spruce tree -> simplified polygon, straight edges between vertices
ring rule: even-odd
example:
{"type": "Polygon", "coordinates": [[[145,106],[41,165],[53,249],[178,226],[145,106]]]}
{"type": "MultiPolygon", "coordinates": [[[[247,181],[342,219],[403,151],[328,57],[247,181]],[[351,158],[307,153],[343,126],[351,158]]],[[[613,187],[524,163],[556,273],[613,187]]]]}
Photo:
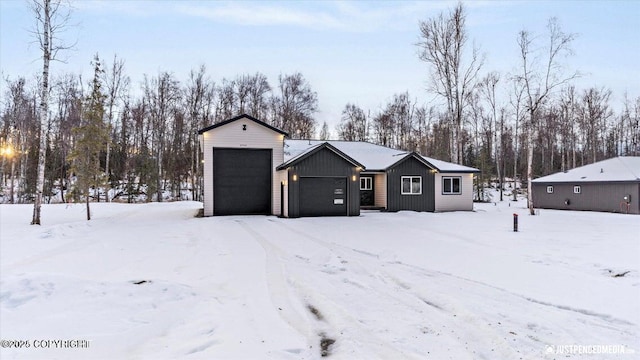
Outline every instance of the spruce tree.
{"type": "Polygon", "coordinates": [[[91,86],[91,94],[85,99],[82,113],[83,115],[80,126],[73,129],[75,140],[70,158],[72,165],[71,169],[76,178],[73,197],[84,199],[86,203],[87,220],[91,220],[90,206],[91,188],[95,189],[97,194],[100,186],[104,185],[105,175],[100,167],[100,157],[101,151],[106,150],[106,145],[109,138],[108,128],[104,121],[105,107],[105,100],[106,96],[102,93],[100,76],[102,72],[100,61],[97,53],[93,61],[94,70],[94,76],[91,86]]]}

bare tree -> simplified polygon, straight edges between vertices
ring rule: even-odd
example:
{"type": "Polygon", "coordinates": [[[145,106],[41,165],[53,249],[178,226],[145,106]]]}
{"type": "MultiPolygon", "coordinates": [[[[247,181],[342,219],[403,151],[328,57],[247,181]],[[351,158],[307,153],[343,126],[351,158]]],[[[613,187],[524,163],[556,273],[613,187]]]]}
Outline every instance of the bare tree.
{"type": "Polygon", "coordinates": [[[291,75],[279,75],[279,97],[274,99],[273,104],[274,118],[273,125],[289,133],[292,138],[296,139],[310,138],[315,132],[316,121],[313,116],[317,111],[318,102],[317,97],[317,93],[313,91],[309,82],[305,79],[301,73],[295,73],[291,75]]]}
{"type": "Polygon", "coordinates": [[[144,88],[145,98],[149,105],[149,110],[150,120],[153,130],[153,140],[152,142],[153,154],[156,166],[155,185],[156,198],[159,203],[163,201],[162,193],[164,189],[164,166],[165,161],[164,157],[167,138],[170,136],[169,131],[172,127],[172,123],[169,123],[171,116],[175,114],[174,109],[177,105],[181,96],[178,80],[170,72],[161,72],[157,78],[153,78],[150,82],[145,79],[144,88]]]}
{"type": "Polygon", "coordinates": [[[490,72],[480,81],[480,91],[488,104],[490,113],[489,115],[493,123],[493,137],[494,155],[496,164],[496,168],[499,182],[500,201],[503,201],[503,179],[501,165],[501,153],[500,143],[497,139],[502,137],[501,133],[503,126],[500,126],[500,132],[497,130],[499,129],[498,122],[498,110],[496,92],[496,87],[500,80],[500,75],[496,72],[490,72]]]}
{"type": "Polygon", "coordinates": [[[40,129],[40,142],[38,156],[37,178],[35,198],[33,214],[31,224],[36,225],[41,225],[41,208],[44,184],[44,176],[46,159],[48,116],[49,74],[50,61],[56,59],[58,51],[70,48],[62,43],[57,36],[62,32],[69,22],[70,16],[70,12],[61,7],[62,0],[34,0],[31,4],[31,9],[36,19],[35,29],[31,32],[35,37],[42,51],[43,67],[40,88],[40,101],[39,105],[40,129]]]}
{"type": "Polygon", "coordinates": [[[473,48],[470,59],[467,63],[463,58],[467,41],[467,34],[465,26],[466,15],[462,3],[459,3],[447,17],[442,13],[436,18],[420,22],[420,36],[423,40],[417,44],[420,48],[419,58],[431,66],[431,83],[429,90],[446,99],[448,117],[452,124],[451,149],[451,162],[462,163],[462,151],[463,145],[461,140],[463,124],[463,112],[468,100],[468,96],[473,90],[475,79],[483,63],[477,48],[473,48]]]}
{"type": "Polygon", "coordinates": [[[338,134],[338,138],[342,140],[355,141],[366,141],[368,137],[368,130],[367,117],[365,113],[361,108],[354,104],[348,103],[345,107],[342,112],[341,122],[337,125],[336,129],[338,134]]]}
{"type": "Polygon", "coordinates": [[[588,152],[591,159],[590,163],[601,160],[605,153],[605,139],[608,121],[613,115],[608,103],[612,92],[603,88],[601,89],[591,88],[583,91],[582,102],[578,108],[578,115],[582,123],[581,128],[584,133],[585,145],[584,152],[588,152]]]}
{"type": "Polygon", "coordinates": [[[511,105],[513,109],[514,123],[514,143],[513,145],[514,149],[513,184],[513,201],[517,201],[517,193],[518,157],[519,152],[518,145],[518,140],[519,136],[518,131],[524,115],[523,108],[523,98],[525,89],[522,81],[517,77],[512,80],[513,89],[509,96],[511,105]]]}
{"type": "Polygon", "coordinates": [[[207,75],[205,66],[201,65],[197,71],[191,69],[188,82],[185,88],[184,103],[187,113],[189,125],[189,140],[188,144],[191,149],[191,157],[190,178],[191,184],[192,200],[199,200],[201,191],[202,169],[200,158],[201,150],[199,144],[197,133],[198,130],[207,126],[212,119],[212,115],[215,95],[215,84],[207,75]]]}
{"type": "Polygon", "coordinates": [[[575,34],[565,34],[561,29],[556,18],[550,18],[547,25],[548,33],[548,45],[543,48],[536,48],[535,39],[528,31],[523,30],[519,33],[517,41],[520,50],[521,70],[519,77],[524,85],[526,108],[529,120],[527,128],[527,171],[528,193],[528,205],[531,216],[535,214],[532,198],[533,163],[533,140],[536,136],[537,122],[539,111],[553,90],[565,84],[579,76],[579,72],[573,72],[568,75],[564,75],[561,58],[572,53],[571,44],[575,38],[575,34]]]}
{"type": "MultiPolygon", "coordinates": [[[[106,87],[107,103],[106,102],[107,118],[107,126],[110,133],[113,126],[114,112],[123,93],[129,86],[129,78],[124,73],[124,60],[118,58],[115,54],[112,62],[111,67],[107,67],[107,70],[102,72],[103,80],[106,87]]],[[[111,144],[110,137],[106,145],[105,174],[110,178],[110,166],[111,144]]],[[[107,182],[107,187],[106,202],[110,201],[109,191],[110,187],[110,182],[107,182]]]]}
{"type": "Polygon", "coordinates": [[[319,135],[319,139],[324,141],[329,140],[329,131],[328,124],[324,121],[319,135]]]}

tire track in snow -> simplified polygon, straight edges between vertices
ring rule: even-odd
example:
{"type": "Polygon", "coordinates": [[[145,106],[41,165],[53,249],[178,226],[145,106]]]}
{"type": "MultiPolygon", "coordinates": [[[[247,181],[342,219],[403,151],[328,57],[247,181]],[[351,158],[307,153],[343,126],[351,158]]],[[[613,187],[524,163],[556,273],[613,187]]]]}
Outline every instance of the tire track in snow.
{"type": "MultiPolygon", "coordinates": [[[[495,329],[480,321],[476,315],[469,311],[460,303],[451,298],[434,300],[428,299],[412,290],[411,286],[400,280],[396,274],[392,274],[384,265],[394,265],[394,263],[381,260],[378,255],[338,244],[325,241],[281,222],[269,219],[269,221],[277,223],[288,231],[301,236],[327,249],[339,258],[349,259],[351,264],[357,266],[360,273],[367,274],[381,285],[365,288],[368,293],[374,292],[377,297],[389,299],[393,302],[402,304],[405,308],[419,316],[432,318],[436,318],[447,323],[451,323],[451,317],[458,317],[465,320],[465,326],[456,329],[464,334],[457,339],[475,339],[478,343],[485,342],[489,336],[494,346],[498,351],[491,354],[509,357],[517,356],[516,350],[506,342],[503,335],[497,333],[495,329]],[[374,261],[373,267],[360,264],[364,259],[364,263],[374,261]],[[474,331],[468,331],[469,325],[473,325],[474,331]],[[368,269],[377,269],[374,273],[368,269]],[[353,261],[355,257],[359,261],[353,261]]],[[[344,317],[352,319],[351,324],[359,324],[359,320],[354,318],[346,311],[341,309],[344,317]]],[[[427,276],[434,277],[443,277],[450,278],[451,275],[437,272],[433,272],[427,276]]],[[[402,357],[406,358],[408,354],[397,349],[402,357]]],[[[449,279],[442,279],[443,283],[449,281],[449,279]]],[[[336,307],[340,308],[339,304],[334,303],[336,307]]],[[[392,343],[388,345],[395,347],[392,343]]]]}
{"type": "MultiPolygon", "coordinates": [[[[327,302],[322,300],[326,297],[314,288],[299,279],[296,275],[286,271],[285,262],[299,264],[309,271],[313,265],[307,257],[294,254],[287,255],[287,253],[243,222],[238,221],[248,233],[252,235],[265,249],[267,256],[267,268],[273,268],[275,264],[280,263],[279,271],[281,272],[279,277],[268,276],[269,281],[276,281],[269,284],[270,288],[280,289],[287,286],[294,291],[305,307],[303,313],[309,313],[307,306],[311,306],[321,313],[326,314],[323,309],[327,302]],[[286,284],[285,276],[289,278],[291,286],[286,284]]],[[[387,342],[372,333],[368,327],[355,318],[345,309],[336,306],[332,312],[340,314],[339,319],[349,319],[349,323],[357,327],[357,334],[370,334],[371,341],[365,346],[376,349],[374,353],[384,359],[421,359],[421,356],[408,354],[401,350],[387,346],[380,346],[387,342]]],[[[330,323],[330,319],[325,318],[321,320],[316,318],[315,323],[305,322],[309,325],[309,329],[297,330],[311,341],[311,345],[315,348],[324,337],[335,339],[338,352],[343,343],[340,332],[330,323]]],[[[326,274],[326,276],[332,276],[336,273],[320,268],[313,272],[326,274]]],[[[282,223],[275,222],[271,219],[267,219],[269,226],[277,226],[280,231],[282,223]]],[[[316,244],[327,250],[335,257],[337,252],[323,244],[316,244]]],[[[289,324],[293,325],[298,321],[284,318],[289,324]]],[[[377,296],[389,295],[388,291],[380,291],[377,296]]],[[[331,355],[339,356],[340,352],[331,355]]],[[[401,301],[398,297],[393,299],[401,301]]]]}
{"type": "Polygon", "coordinates": [[[284,253],[281,249],[274,245],[263,236],[251,228],[248,224],[241,220],[235,220],[241,227],[245,231],[262,247],[265,253],[265,266],[267,285],[271,302],[282,319],[293,329],[306,339],[310,339],[312,332],[310,326],[302,326],[302,324],[308,324],[307,317],[302,316],[299,310],[301,306],[295,306],[288,295],[292,289],[287,283],[284,259],[285,259],[284,253]]]}
{"type": "Polygon", "coordinates": [[[599,318],[600,319],[613,324],[617,324],[635,326],[635,324],[626,320],[617,318],[607,314],[599,313],[584,309],[576,308],[564,305],[552,303],[540,300],[521,294],[513,292],[503,288],[480,281],[449,273],[435,270],[427,270],[417,266],[399,262],[395,262],[395,263],[412,269],[430,274],[435,273],[459,279],[467,282],[476,284],[502,292],[511,296],[517,297],[532,303],[555,308],[560,310],[574,312],[587,316],[599,318]]]}

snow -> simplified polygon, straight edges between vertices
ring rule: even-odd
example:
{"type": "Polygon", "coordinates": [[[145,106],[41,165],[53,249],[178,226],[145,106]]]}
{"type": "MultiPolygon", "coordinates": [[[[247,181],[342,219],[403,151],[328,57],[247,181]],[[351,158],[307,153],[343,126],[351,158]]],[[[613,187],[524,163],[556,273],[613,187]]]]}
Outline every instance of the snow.
{"type": "Polygon", "coordinates": [[[544,183],[551,182],[594,182],[617,181],[629,181],[636,182],[640,181],[640,157],[618,157],[609,159],[572,169],[565,172],[560,172],[532,180],[534,182],[544,183]]]}
{"type": "Polygon", "coordinates": [[[364,211],[360,217],[337,217],[286,219],[268,216],[193,217],[202,203],[188,202],[138,204],[92,203],[93,221],[84,220],[84,205],[43,205],[42,226],[29,226],[32,205],[0,205],[0,337],[4,340],[30,341],[30,348],[0,348],[1,359],[321,359],[321,340],[332,339],[336,343],[324,346],[329,359],[558,359],[568,355],[552,353],[566,345],[602,345],[625,346],[626,355],[595,354],[583,355],[589,359],[637,359],[640,317],[640,245],[638,216],[606,213],[543,210],[538,216],[528,216],[524,201],[476,204],[474,212],[430,213],[364,211]],[[36,340],[88,340],[88,348],[35,348],[36,340]],[[513,213],[519,214],[519,232],[512,232],[513,213]]]}
{"type": "MultiPolygon", "coordinates": [[[[365,142],[357,141],[339,141],[333,140],[329,141],[315,140],[295,140],[285,139],[285,162],[290,161],[312,150],[324,142],[328,143],[360,163],[365,166],[365,170],[374,171],[385,170],[408,155],[409,153],[405,151],[392,149],[387,147],[365,142]]],[[[428,162],[437,168],[437,170],[445,172],[478,172],[477,169],[447,162],[427,157],[422,157],[428,162]]]]}

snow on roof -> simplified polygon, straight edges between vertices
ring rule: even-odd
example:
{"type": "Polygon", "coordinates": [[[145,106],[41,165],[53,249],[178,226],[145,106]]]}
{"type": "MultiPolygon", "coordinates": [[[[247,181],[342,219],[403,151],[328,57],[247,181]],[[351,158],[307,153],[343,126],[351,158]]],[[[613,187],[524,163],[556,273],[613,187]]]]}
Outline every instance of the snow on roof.
{"type": "MultiPolygon", "coordinates": [[[[317,140],[295,140],[285,139],[284,158],[285,162],[307,151],[316,146],[325,142],[329,143],[337,149],[364,165],[365,169],[370,171],[381,170],[385,170],[403,158],[411,152],[392,149],[387,147],[359,141],[317,140]]],[[[426,161],[434,166],[438,171],[445,172],[477,172],[477,169],[451,163],[426,157],[423,157],[426,161]]]]}
{"type": "Polygon", "coordinates": [[[428,157],[422,156],[426,161],[436,167],[439,171],[444,172],[480,172],[478,169],[461,165],[440,160],[428,157]]]}
{"type": "Polygon", "coordinates": [[[532,180],[539,183],[546,182],[598,182],[621,181],[640,181],[640,157],[617,157],[572,169],[565,172],[560,172],[532,180]]]}
{"type": "MultiPolygon", "coordinates": [[[[339,156],[343,158],[347,161],[358,167],[363,167],[364,165],[360,163],[356,160],[351,157],[340,150],[336,148],[326,141],[320,141],[315,144],[308,147],[304,150],[300,152],[292,157],[288,158],[287,152],[285,149],[285,162],[276,168],[277,170],[281,170],[286,168],[290,166],[294,163],[303,158],[307,155],[322,147],[326,148],[334,152],[339,156]]],[[[285,147],[286,150],[286,144],[285,147]]]]}

